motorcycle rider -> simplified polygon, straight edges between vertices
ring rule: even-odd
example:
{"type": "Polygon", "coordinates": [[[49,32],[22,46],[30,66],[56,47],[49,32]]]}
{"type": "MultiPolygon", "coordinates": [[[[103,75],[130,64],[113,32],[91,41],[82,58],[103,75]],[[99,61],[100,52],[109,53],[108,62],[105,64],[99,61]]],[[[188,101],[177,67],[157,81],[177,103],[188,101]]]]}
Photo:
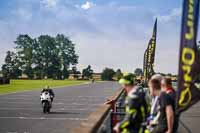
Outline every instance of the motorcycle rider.
{"type": "Polygon", "coordinates": [[[119,82],[124,88],[128,93],[126,100],[126,114],[123,121],[117,124],[114,128],[115,131],[119,133],[119,132],[128,133],[144,133],[144,129],[142,126],[142,122],[143,124],[146,120],[148,112],[148,104],[146,100],[146,94],[144,90],[141,86],[134,85],[134,77],[130,74],[126,74],[121,78],[119,82]]]}
{"type": "Polygon", "coordinates": [[[41,94],[44,92],[49,92],[51,99],[51,101],[52,103],[55,96],[55,94],[51,88],[47,85],[46,85],[41,92],[41,94]]]}

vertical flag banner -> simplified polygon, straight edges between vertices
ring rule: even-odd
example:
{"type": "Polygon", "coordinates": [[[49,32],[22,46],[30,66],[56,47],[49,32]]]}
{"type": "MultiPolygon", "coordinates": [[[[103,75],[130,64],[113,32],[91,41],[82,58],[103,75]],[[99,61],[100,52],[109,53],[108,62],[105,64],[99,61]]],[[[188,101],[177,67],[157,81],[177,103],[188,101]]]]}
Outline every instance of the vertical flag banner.
{"type": "Polygon", "coordinates": [[[148,78],[147,71],[148,71],[147,68],[147,63],[148,55],[148,51],[146,49],[144,55],[143,68],[143,74],[144,72],[143,76],[144,74],[145,84],[147,81],[147,76],[148,78]]]}
{"type": "Polygon", "coordinates": [[[154,71],[152,67],[153,66],[152,63],[152,54],[153,56],[152,51],[153,53],[152,48],[152,47],[151,43],[152,45],[151,40],[153,39],[150,39],[147,50],[148,52],[147,51],[148,56],[147,61],[147,79],[150,79],[152,75],[153,70],[154,71]]]}
{"type": "Polygon", "coordinates": [[[151,55],[151,64],[150,62],[151,66],[150,69],[151,67],[150,73],[151,77],[154,73],[154,67],[155,55],[156,45],[157,31],[157,18],[154,25],[153,34],[153,35],[151,39],[151,52],[152,50],[151,55]]]}
{"type": "Polygon", "coordinates": [[[186,110],[196,103],[200,100],[200,51],[198,51],[197,46],[197,32],[198,28],[199,10],[199,0],[184,0],[183,5],[182,23],[181,36],[180,48],[179,65],[178,85],[177,98],[177,112],[180,113],[186,110]]]}
{"type": "Polygon", "coordinates": [[[154,73],[154,69],[155,53],[156,46],[157,30],[157,19],[156,19],[153,30],[153,34],[148,44],[148,46],[146,50],[145,49],[144,60],[144,64],[143,68],[145,68],[144,71],[144,75],[146,82],[154,73]]]}

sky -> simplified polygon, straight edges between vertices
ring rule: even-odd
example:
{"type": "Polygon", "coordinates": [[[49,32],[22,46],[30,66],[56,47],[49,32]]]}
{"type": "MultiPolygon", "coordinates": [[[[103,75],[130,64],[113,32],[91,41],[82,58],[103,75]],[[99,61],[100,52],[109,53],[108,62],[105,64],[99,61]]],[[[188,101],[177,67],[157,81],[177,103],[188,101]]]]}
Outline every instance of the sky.
{"type": "Polygon", "coordinates": [[[4,62],[6,51],[11,50],[15,47],[14,41],[19,34],[28,34],[32,37],[37,37],[42,34],[46,34],[54,36],[59,33],[62,33],[69,37],[76,45],[76,51],[79,56],[79,64],[77,65],[80,70],[90,64],[96,72],[100,72],[106,67],[114,68],[115,70],[119,68],[125,72],[133,72],[135,68],[143,66],[143,55],[149,40],[152,34],[153,26],[156,16],[158,19],[157,44],[156,51],[155,72],[172,73],[176,74],[178,69],[178,60],[181,23],[182,0],[111,0],[0,0],[0,67],[4,62]]]}

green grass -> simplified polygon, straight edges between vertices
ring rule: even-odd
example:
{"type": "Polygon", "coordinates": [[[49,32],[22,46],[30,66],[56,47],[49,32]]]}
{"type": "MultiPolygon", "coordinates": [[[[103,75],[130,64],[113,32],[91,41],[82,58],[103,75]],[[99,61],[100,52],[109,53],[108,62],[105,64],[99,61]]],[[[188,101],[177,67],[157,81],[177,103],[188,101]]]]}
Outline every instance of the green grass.
{"type": "Polygon", "coordinates": [[[47,79],[49,80],[11,80],[11,83],[8,85],[0,85],[0,94],[5,94],[14,92],[18,92],[28,90],[42,89],[45,85],[48,85],[53,88],[54,87],[68,86],[81,84],[89,81],[73,80],[53,80],[47,79]]]}

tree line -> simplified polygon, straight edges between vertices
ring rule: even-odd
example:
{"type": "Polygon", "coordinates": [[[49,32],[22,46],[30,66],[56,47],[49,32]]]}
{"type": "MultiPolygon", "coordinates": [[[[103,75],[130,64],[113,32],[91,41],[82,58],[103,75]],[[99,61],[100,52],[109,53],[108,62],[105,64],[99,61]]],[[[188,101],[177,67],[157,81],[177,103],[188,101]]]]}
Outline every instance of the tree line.
{"type": "MultiPolygon", "coordinates": [[[[104,80],[117,80],[121,79],[122,75],[123,77],[123,71],[122,73],[121,69],[117,69],[116,72],[114,69],[110,68],[105,68],[102,73],[101,75],[101,79],[104,80]]],[[[134,77],[141,76],[143,75],[143,72],[141,68],[137,68],[133,71],[135,72],[130,74],[134,77]]]]}
{"type": "Polygon", "coordinates": [[[75,45],[69,38],[62,34],[58,34],[54,37],[47,35],[40,35],[39,37],[35,38],[30,37],[30,36],[26,34],[24,35],[19,35],[16,40],[14,42],[16,46],[14,51],[8,51],[5,58],[5,64],[2,65],[2,74],[6,77],[13,78],[17,78],[23,74],[27,75],[29,79],[37,78],[38,79],[50,78],[57,79],[63,79],[68,77],[69,75],[69,69],[72,65],[74,69],[75,67],[78,62],[78,56],[75,51],[75,45]]]}
{"type": "MultiPolygon", "coordinates": [[[[68,78],[70,74],[74,74],[74,78],[78,78],[81,74],[82,79],[92,79],[94,71],[92,69],[91,64],[81,71],[83,72],[78,71],[76,65],[78,64],[78,60],[79,56],[76,53],[75,48],[75,44],[66,36],[62,34],[58,34],[54,37],[47,35],[40,35],[39,37],[33,38],[26,34],[22,35],[19,35],[14,42],[16,46],[15,45],[14,51],[7,51],[5,59],[5,63],[2,66],[2,74],[7,78],[17,79],[24,74],[30,79],[41,79],[48,78],[59,79],[63,79],[68,78]]],[[[111,68],[105,68],[101,74],[101,79],[104,80],[114,80],[112,79],[118,80],[122,77],[123,73],[120,69],[115,70],[111,68]]],[[[143,72],[141,68],[136,68],[133,75],[138,76],[142,76],[143,72]]]]}

